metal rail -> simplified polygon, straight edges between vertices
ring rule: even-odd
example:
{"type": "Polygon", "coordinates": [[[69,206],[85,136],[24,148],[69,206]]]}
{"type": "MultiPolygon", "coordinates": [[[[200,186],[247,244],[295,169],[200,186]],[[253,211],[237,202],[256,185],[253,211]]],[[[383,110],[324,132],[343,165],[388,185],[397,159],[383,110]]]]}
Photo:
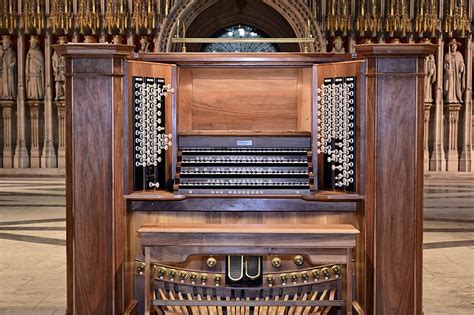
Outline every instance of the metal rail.
{"type": "Polygon", "coordinates": [[[345,302],[342,300],[307,300],[303,301],[299,300],[267,300],[258,300],[260,301],[252,300],[242,300],[238,301],[234,300],[165,300],[156,299],[151,302],[155,306],[275,306],[286,307],[299,306],[303,307],[320,306],[344,306],[345,302]]]}
{"type": "Polygon", "coordinates": [[[255,38],[175,38],[171,39],[173,43],[314,43],[316,38],[255,38]]]}
{"type": "Polygon", "coordinates": [[[182,52],[186,52],[186,44],[195,43],[203,44],[212,43],[261,43],[286,44],[291,43],[304,44],[304,53],[309,51],[308,45],[315,42],[315,38],[308,36],[310,37],[298,38],[196,38],[176,37],[172,38],[172,43],[182,44],[182,52]]]}

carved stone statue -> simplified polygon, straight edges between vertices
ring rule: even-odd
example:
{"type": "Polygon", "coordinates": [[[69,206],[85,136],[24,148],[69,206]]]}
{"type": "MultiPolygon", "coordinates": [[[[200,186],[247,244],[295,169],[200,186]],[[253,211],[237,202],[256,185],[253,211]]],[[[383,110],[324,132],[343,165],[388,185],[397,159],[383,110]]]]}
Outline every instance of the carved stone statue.
{"type": "Polygon", "coordinates": [[[43,99],[44,95],[44,59],[43,54],[38,45],[38,36],[32,36],[30,40],[30,48],[27,54],[26,59],[25,73],[26,77],[26,88],[27,98],[33,100],[38,100],[43,99]]]}
{"type": "Polygon", "coordinates": [[[142,36],[140,39],[140,47],[139,52],[149,52],[149,42],[146,36],[142,36]]]}
{"type": "Polygon", "coordinates": [[[84,43],[96,43],[96,41],[94,37],[95,36],[89,35],[85,35],[84,38],[84,43]]]}
{"type": "Polygon", "coordinates": [[[459,43],[454,39],[452,39],[449,44],[449,50],[444,59],[444,97],[445,103],[451,104],[455,103],[459,104],[463,102],[462,98],[465,87],[465,66],[463,57],[459,51],[457,51],[459,43]]]}
{"type": "Polygon", "coordinates": [[[340,36],[336,36],[333,42],[333,47],[331,51],[333,53],[345,53],[345,49],[343,45],[343,41],[341,37],[340,36]]]}
{"type": "Polygon", "coordinates": [[[2,99],[10,100],[14,100],[16,97],[16,54],[11,45],[11,41],[10,36],[3,36],[3,47],[2,70],[2,86],[3,88],[2,99]]]}
{"type": "Polygon", "coordinates": [[[434,55],[429,55],[426,59],[426,67],[425,88],[425,103],[430,103],[433,101],[432,92],[432,85],[436,80],[436,65],[434,55]]]}
{"type": "Polygon", "coordinates": [[[114,35],[113,38],[113,42],[111,43],[116,44],[122,44],[122,39],[121,35],[114,35]]]}
{"type": "MultiPolygon", "coordinates": [[[[55,50],[52,57],[52,62],[53,72],[55,83],[55,100],[65,100],[65,61],[64,57],[58,55],[55,50]]],[[[58,43],[61,44],[67,44],[67,38],[64,36],[60,36],[58,43]]]]}

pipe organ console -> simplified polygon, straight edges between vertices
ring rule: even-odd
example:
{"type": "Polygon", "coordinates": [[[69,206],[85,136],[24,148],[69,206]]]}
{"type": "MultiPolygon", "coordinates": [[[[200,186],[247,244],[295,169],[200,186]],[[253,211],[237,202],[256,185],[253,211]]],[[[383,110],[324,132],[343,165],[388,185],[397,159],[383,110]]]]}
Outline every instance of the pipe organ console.
{"type": "Polygon", "coordinates": [[[357,46],[357,55],[321,53],[228,54],[180,53],[142,53],[134,56],[131,45],[69,44],[54,46],[67,59],[67,210],[68,314],[373,314],[422,314],[421,297],[423,137],[423,97],[424,57],[434,51],[434,46],[421,44],[386,44],[357,46]]]}

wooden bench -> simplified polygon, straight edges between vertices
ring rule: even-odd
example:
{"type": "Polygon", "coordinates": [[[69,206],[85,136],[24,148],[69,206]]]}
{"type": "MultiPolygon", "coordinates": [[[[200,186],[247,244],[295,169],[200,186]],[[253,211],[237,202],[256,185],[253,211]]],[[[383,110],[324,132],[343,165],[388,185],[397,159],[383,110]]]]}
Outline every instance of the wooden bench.
{"type": "MultiPolygon", "coordinates": [[[[257,224],[148,224],[140,227],[138,231],[139,238],[145,254],[145,281],[144,285],[145,293],[145,314],[151,314],[154,306],[163,304],[158,300],[153,300],[153,277],[151,269],[151,257],[157,261],[169,263],[180,263],[185,261],[190,255],[255,255],[259,256],[293,254],[297,253],[307,255],[312,262],[333,264],[342,264],[346,266],[344,283],[343,300],[333,304],[337,306],[343,304],[343,314],[352,314],[352,250],[356,244],[356,238],[359,231],[351,225],[323,225],[257,224]]],[[[247,305],[249,301],[241,301],[237,304],[233,301],[214,301],[207,304],[224,306],[233,305],[247,305]]],[[[292,302],[296,307],[299,301],[268,301],[268,305],[281,305],[291,306],[292,302]]],[[[174,304],[179,305],[180,301],[167,301],[168,305],[174,304]]],[[[190,305],[192,301],[181,301],[183,305],[190,305]]],[[[318,300],[306,304],[317,305],[318,300]]],[[[197,301],[202,304],[208,301],[197,301]]]]}

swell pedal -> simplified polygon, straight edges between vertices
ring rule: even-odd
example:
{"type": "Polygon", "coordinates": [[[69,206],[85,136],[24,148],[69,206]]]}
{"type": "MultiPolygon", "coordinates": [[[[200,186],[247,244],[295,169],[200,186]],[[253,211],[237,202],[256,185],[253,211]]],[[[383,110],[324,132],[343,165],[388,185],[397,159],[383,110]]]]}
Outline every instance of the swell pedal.
{"type": "Polygon", "coordinates": [[[254,280],[261,276],[261,257],[259,256],[247,256],[245,262],[245,274],[249,279],[254,280]]]}
{"type": "Polygon", "coordinates": [[[231,287],[257,287],[262,285],[263,279],[261,271],[262,269],[262,258],[259,256],[227,256],[226,271],[226,286],[231,287]]]}
{"type": "Polygon", "coordinates": [[[227,262],[228,264],[228,268],[227,275],[229,279],[233,282],[237,282],[241,280],[242,280],[244,273],[244,256],[228,256],[227,262]]]}

